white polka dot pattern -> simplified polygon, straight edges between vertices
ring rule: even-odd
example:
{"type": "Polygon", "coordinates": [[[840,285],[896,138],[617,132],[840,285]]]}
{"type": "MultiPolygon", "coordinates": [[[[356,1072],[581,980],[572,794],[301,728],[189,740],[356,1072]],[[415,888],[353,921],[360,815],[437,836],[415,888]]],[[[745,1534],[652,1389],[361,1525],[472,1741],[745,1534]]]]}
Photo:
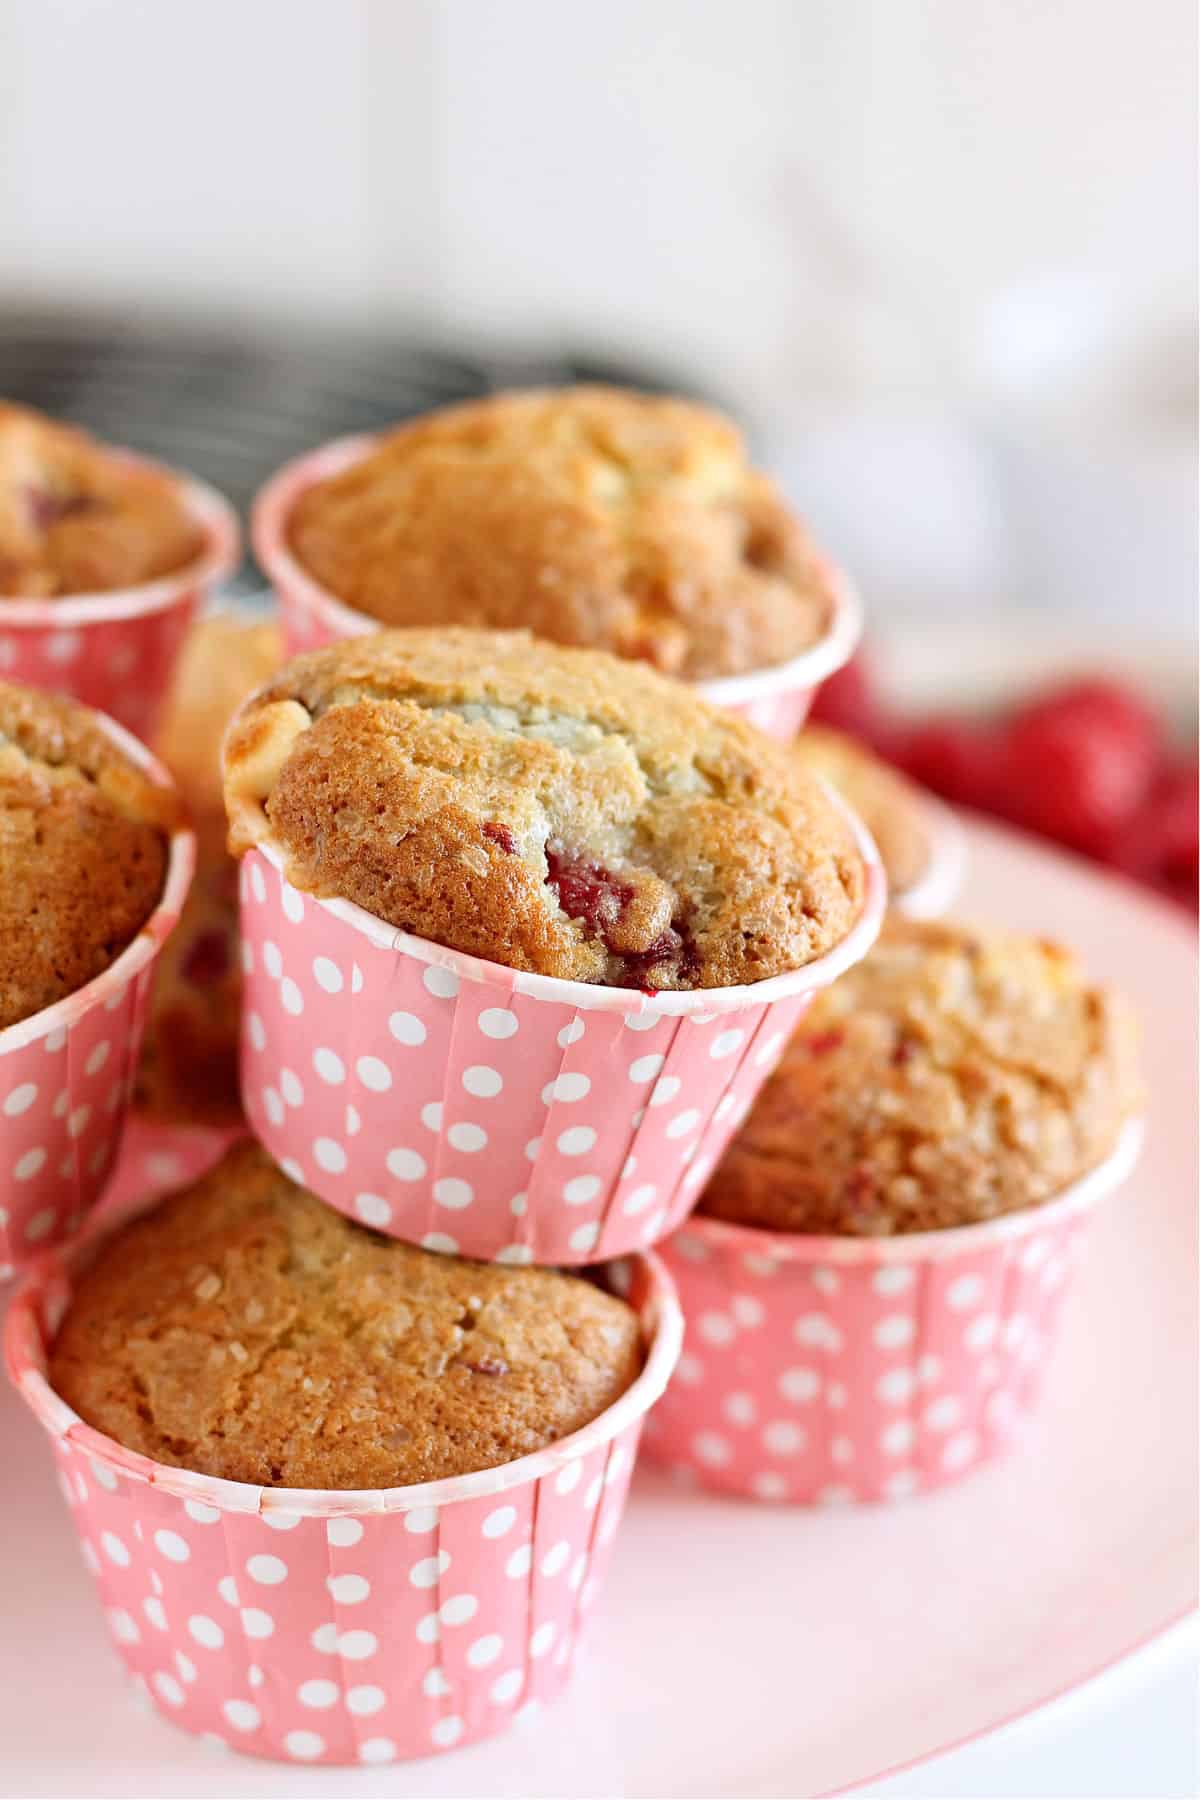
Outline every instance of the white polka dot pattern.
{"type": "Polygon", "coordinates": [[[658,1248],[679,1285],[690,1346],[647,1431],[647,1454],[718,1489],[778,1502],[896,1499],[949,1482],[1004,1450],[1035,1403],[1066,1284],[1046,1271],[1068,1271],[1077,1258],[1087,1212],[1052,1206],[1029,1218],[1018,1241],[968,1231],[944,1234],[936,1259],[919,1241],[906,1253],[899,1241],[886,1251],[816,1239],[799,1255],[802,1242],[696,1219],[658,1248]]]}
{"type": "MultiPolygon", "coordinates": [[[[76,1231],[93,1205],[112,1188],[133,1073],[138,1056],[157,948],[177,917],[177,907],[163,904],[152,917],[143,938],[150,955],[128,981],[104,979],[61,1002],[61,1026],[46,1034],[28,1037],[29,1020],[0,1032],[0,1280],[26,1264],[37,1254],[76,1231]]],[[[153,1179],[153,1166],[147,1161],[137,1175],[153,1179]]]]}
{"type": "Polygon", "coordinates": [[[266,858],[252,851],[242,868],[242,929],[249,949],[243,1050],[246,1105],[252,1126],[272,1154],[339,1210],[401,1238],[440,1247],[450,1234],[460,1254],[491,1260],[576,1264],[616,1256],[659,1240],[686,1216],[807,997],[800,994],[733,1012],[678,1016],[587,1010],[517,992],[509,970],[481,983],[373,941],[346,918],[294,893],[266,858]],[[315,1079],[284,1081],[296,1053],[295,998],[299,998],[315,1079]],[[363,973],[359,992],[345,974],[354,965],[363,973]]]}
{"type": "MultiPolygon", "coordinates": [[[[229,1509],[230,1498],[253,1505],[254,1491],[167,1469],[146,1480],[150,1466],[75,1422],[68,1437],[47,1393],[42,1419],[53,1428],[60,1480],[121,1659],[152,1701],[182,1727],[268,1758],[341,1764],[416,1758],[505,1729],[526,1702],[552,1700],[568,1678],[586,1603],[602,1579],[633,1466],[642,1419],[618,1417],[616,1434],[522,1482],[440,1501],[345,1513],[346,1496],[318,1495],[306,1513],[288,1508],[286,1493],[266,1494],[267,1513],[229,1509]]],[[[69,1261],[62,1253],[14,1304],[9,1347],[28,1395],[34,1374],[44,1376],[49,1312],[66,1303],[69,1261]]],[[[653,1335],[664,1291],[644,1258],[629,1263],[630,1298],[653,1335]]]]}
{"type": "Polygon", "coordinates": [[[199,595],[194,588],[176,589],[163,607],[134,618],[97,618],[67,631],[53,625],[55,601],[46,604],[40,624],[18,624],[12,616],[0,620],[0,677],[69,695],[109,715],[144,740],[152,738],[160,707],[199,595]]]}
{"type": "Polygon", "coordinates": [[[128,1119],[114,1171],[104,1194],[105,1214],[192,1182],[218,1161],[230,1144],[245,1132],[243,1127],[184,1127],[154,1123],[133,1113],[128,1119]]]}

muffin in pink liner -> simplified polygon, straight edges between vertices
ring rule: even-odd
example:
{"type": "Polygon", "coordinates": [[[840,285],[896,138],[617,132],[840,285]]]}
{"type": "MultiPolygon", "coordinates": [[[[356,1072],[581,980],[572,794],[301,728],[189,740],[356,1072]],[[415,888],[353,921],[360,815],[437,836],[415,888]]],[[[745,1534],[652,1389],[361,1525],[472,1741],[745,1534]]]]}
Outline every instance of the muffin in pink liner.
{"type": "Polygon", "coordinates": [[[246,954],[242,1100],[256,1135],[314,1191],[353,1217],[410,1241],[488,1260],[582,1263],[655,1241],[681,1217],[809,998],[865,954],[879,927],[885,886],[874,848],[846,808],[775,743],[657,672],[598,651],[551,645],[521,632],[390,630],[295,659],[244,704],[226,738],[223,757],[232,848],[242,856],[242,935],[246,954]]]}
{"type": "Polygon", "coordinates": [[[747,987],[642,993],[518,972],[395,930],[348,901],[317,899],[290,886],[270,845],[247,853],[241,867],[245,1000],[242,1047],[243,1103],[254,1132],[288,1173],[352,1218],[411,1242],[484,1260],[579,1265],[657,1242],[683,1219],[813,995],[866,953],[880,926],[886,886],[873,847],[860,831],[868,891],[858,922],[833,952],[794,971],[747,987]]]}
{"type": "Polygon", "coordinates": [[[1140,1149],[1141,1126],[1129,1124],[1110,1158],[1048,1203],[977,1225],[879,1240],[775,1233],[695,1215],[659,1252],[677,1282],[687,1324],[688,1351],[647,1429],[645,1453],[715,1490],[762,1500],[813,1504],[894,1499],[938,1488],[997,1456],[1011,1445],[1034,1407],[1094,1206],[1128,1178],[1140,1149]]]}
{"type": "MultiPolygon", "coordinates": [[[[0,1031],[0,1273],[6,1275],[73,1231],[102,1194],[116,1160],[136,1069],[155,961],[183,906],[194,869],[195,841],[192,829],[181,824],[170,834],[164,887],[158,904],[123,952],[99,975],[59,1001],[0,1031]]],[[[172,787],[168,775],[142,744],[113,722],[100,717],[99,724],[128,759],[160,786],[172,787]]]]}
{"type": "MultiPolygon", "coordinates": [[[[199,556],[177,571],[141,585],[91,594],[43,598],[0,597],[0,677],[71,696],[111,716],[144,739],[152,734],[187,630],[197,606],[236,568],[242,550],[236,512],[219,493],[195,479],[180,477],[184,501],[206,541],[199,556]]],[[[126,452],[112,452],[136,467],[158,467],[126,452]]]]}
{"type": "Polygon", "coordinates": [[[531,1455],[486,1471],[413,1486],[360,1491],[264,1488],[194,1474],[132,1453],[81,1421],[47,1383],[48,1355],[88,1245],[44,1256],[13,1303],[6,1330],[8,1372],[53,1440],[61,1482],[120,1657],[153,1703],[172,1722],[248,1753],[286,1761],[373,1764],[426,1755],[495,1734],[529,1703],[551,1700],[566,1684],[583,1619],[596,1598],[620,1517],[644,1414],[661,1393],[678,1356],[683,1328],[670,1280],[654,1255],[641,1255],[612,1268],[609,1278],[641,1315],[648,1354],[642,1372],[616,1402],[584,1428],[531,1455]]]}
{"type": "Polygon", "coordinates": [[[706,698],[740,715],[769,736],[788,742],[806,722],[815,694],[826,679],[850,660],[862,636],[863,607],[855,589],[840,571],[831,572],[832,601],[829,628],[821,640],[799,656],[780,665],[746,675],[720,678],[697,683],[698,691],[706,698]]]}
{"type": "Polygon", "coordinates": [[[1091,982],[1072,953],[1045,939],[947,921],[916,922],[891,914],[871,954],[819,998],[792,1039],[702,1196],[699,1211],[663,1251],[680,1280],[692,1354],[663,1407],[657,1453],[730,1491],[808,1502],[828,1496],[876,1500],[938,1485],[1000,1450],[1034,1402],[1065,1286],[1094,1203],[1124,1180],[1137,1156],[1141,1102],[1136,1023],[1120,995],[1091,982]]]}
{"type": "MultiPolygon", "coordinates": [[[[278,596],[288,656],[380,629],[380,621],[354,609],[323,587],[300,563],[288,545],[288,518],[300,497],[311,487],[350,468],[372,452],[380,440],[364,435],[336,440],[285,465],[264,485],[253,506],[251,532],[255,554],[278,596]]],[[[841,571],[827,570],[830,599],[828,627],[819,640],[797,656],[775,666],[744,674],[699,681],[698,691],[712,701],[734,711],[774,738],[789,740],[802,725],[820,683],[851,658],[862,632],[862,607],[857,595],[841,571]]]]}

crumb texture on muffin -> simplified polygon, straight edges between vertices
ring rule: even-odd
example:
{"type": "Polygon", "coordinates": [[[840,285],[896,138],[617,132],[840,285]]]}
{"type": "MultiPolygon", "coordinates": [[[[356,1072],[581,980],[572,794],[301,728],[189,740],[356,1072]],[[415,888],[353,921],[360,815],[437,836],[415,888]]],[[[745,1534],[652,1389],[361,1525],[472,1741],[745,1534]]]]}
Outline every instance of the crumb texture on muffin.
{"type": "Polygon", "coordinates": [[[386,632],[297,658],[243,708],[225,744],[226,792],[234,851],[268,840],[280,850],[295,886],[352,900],[393,926],[511,967],[563,978],[653,989],[718,987],[754,981],[801,966],[844,939],[862,907],[865,869],[848,825],[790,753],[676,682],[607,655],[536,643],[527,633],[386,632]]]}
{"type": "Polygon", "coordinates": [[[823,726],[807,726],[795,740],[795,752],[807,769],[829,782],[863,821],[878,848],[888,882],[889,896],[900,897],[916,885],[928,870],[931,854],[929,831],[921,794],[907,779],[849,737],[823,726]]]}
{"type": "Polygon", "coordinates": [[[1090,985],[1072,954],[1045,940],[945,923],[917,924],[892,917],[869,956],[816,999],[708,1186],[699,1210],[711,1216],[777,1231],[878,1236],[971,1224],[1047,1201],[1103,1160],[1140,1102],[1134,1022],[1122,1002],[1105,988],[1090,985]]]}
{"type": "Polygon", "coordinates": [[[616,1401],[641,1371],[643,1352],[639,1319],[625,1302],[580,1278],[553,1271],[473,1263],[416,1249],[358,1226],[289,1181],[258,1146],[235,1145],[216,1169],[113,1237],[81,1278],[52,1352],[50,1383],[83,1419],[127,1447],[170,1465],[258,1485],[344,1489],[406,1485],[497,1466],[544,1447],[584,1426],[616,1401]]]}
{"type": "Polygon", "coordinates": [[[179,482],[166,473],[134,465],[75,428],[16,405],[0,402],[0,597],[46,598],[97,593],[151,581],[181,568],[200,554],[203,536],[186,506],[179,482]]]}
{"type": "Polygon", "coordinates": [[[778,664],[807,650],[828,628],[833,601],[833,574],[771,481],[751,467],[737,427],[717,413],[681,400],[587,386],[505,394],[435,412],[386,435],[365,459],[303,493],[288,522],[291,550],[303,567],[332,594],[386,625],[524,627],[559,643],[603,648],[692,680],[734,674],[778,664]]]}
{"type": "Polygon", "coordinates": [[[16,1023],[65,997],[100,974],[131,942],[159,903],[167,870],[167,834],[177,820],[175,794],[152,783],[111,740],[90,711],[74,702],[0,682],[0,1028],[16,1023]]]}
{"type": "Polygon", "coordinates": [[[142,1112],[164,1122],[226,1124],[240,1117],[238,1061],[242,983],[239,940],[236,866],[227,853],[221,770],[221,739],[239,702],[272,672],[282,659],[279,632],[273,622],[248,624],[225,616],[200,620],[188,634],[155,746],[191,808],[197,829],[197,871],[177,925],[161,949],[156,965],[135,1089],[135,1104],[142,1112]]]}

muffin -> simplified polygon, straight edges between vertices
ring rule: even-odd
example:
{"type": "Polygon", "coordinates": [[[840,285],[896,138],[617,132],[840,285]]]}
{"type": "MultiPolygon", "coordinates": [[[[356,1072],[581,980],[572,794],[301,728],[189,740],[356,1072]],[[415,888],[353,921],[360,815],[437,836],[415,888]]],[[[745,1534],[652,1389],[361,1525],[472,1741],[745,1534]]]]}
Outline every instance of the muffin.
{"type": "Polygon", "coordinates": [[[175,794],[154,784],[106,732],[98,716],[76,703],[0,681],[0,1030],[27,1018],[87,984],[111,964],[137,935],[160,902],[167,868],[169,834],[179,818],[175,794]]]}
{"type": "Polygon", "coordinates": [[[282,855],[292,885],[325,896],[341,896],[397,928],[512,968],[572,980],[654,990],[707,988],[755,982],[806,965],[844,940],[862,910],[866,872],[848,823],[790,753],[680,685],[599,652],[547,646],[525,634],[448,630],[381,633],[298,658],[242,708],[225,744],[226,796],[235,854],[269,841],[282,855]]]}
{"type": "Polygon", "coordinates": [[[498,1268],[430,1254],[357,1227],[288,1180],[257,1145],[236,1145],[207,1176],[115,1234],[80,1280],[53,1349],[49,1376],[54,1390],[87,1422],[138,1453],[204,1474],[267,1486],[354,1490],[418,1483],[505,1464],[568,1435],[601,1414],[634,1382],[643,1361],[639,1321],[631,1307],[585,1280],[548,1270],[498,1268]]]}
{"type": "Polygon", "coordinates": [[[918,923],[892,918],[868,957],[815,1000],[705,1192],[699,1212],[719,1219],[781,1232],[882,1237],[972,1224],[1048,1202],[1110,1154],[1140,1098],[1135,1063],[1135,1030],[1123,1004],[1106,990],[1089,984],[1072,954],[1047,941],[948,923],[918,923]]]}
{"type": "Polygon", "coordinates": [[[236,866],[226,850],[220,752],[222,734],[241,700],[278,665],[281,650],[274,623],[247,624],[229,617],[216,616],[200,621],[189,634],[156,747],[188,801],[197,824],[197,873],[177,927],[164,947],[158,963],[135,1090],[135,1104],[142,1113],[167,1123],[232,1124],[240,1115],[238,1057],[242,983],[238,923],[236,866]]]}
{"type": "Polygon", "coordinates": [[[178,570],[201,554],[205,536],[187,508],[180,482],[96,443],[86,433],[15,405],[0,402],[0,597],[42,598],[93,594],[145,583],[178,570]]]}
{"type": "Polygon", "coordinates": [[[292,555],[327,592],[384,625],[523,627],[560,644],[604,649],[694,681],[780,665],[809,648],[830,629],[836,578],[772,483],[749,464],[741,435],[729,420],[698,405],[601,386],[504,394],[433,413],[390,433],[353,466],[308,488],[292,510],[287,529],[292,555]]]}
{"type": "Polygon", "coordinates": [[[829,782],[863,821],[877,845],[887,878],[890,898],[900,900],[929,872],[932,850],[927,819],[921,795],[911,783],[848,736],[822,726],[808,726],[795,741],[795,752],[807,770],[829,782]]]}

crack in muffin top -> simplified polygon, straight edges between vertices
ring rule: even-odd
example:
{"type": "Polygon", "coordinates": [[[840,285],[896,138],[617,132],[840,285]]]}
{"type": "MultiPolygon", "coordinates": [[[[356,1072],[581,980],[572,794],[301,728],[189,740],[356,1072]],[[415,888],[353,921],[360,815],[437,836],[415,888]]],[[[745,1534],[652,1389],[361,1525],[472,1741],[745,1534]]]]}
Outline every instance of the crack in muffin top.
{"type": "Polygon", "coordinates": [[[828,952],[848,934],[863,905],[866,872],[849,826],[822,788],[785,749],[679,684],[600,652],[553,647],[522,632],[390,631],[297,658],[245,705],[225,745],[226,797],[235,854],[264,841],[278,847],[294,886],[351,900],[397,928],[510,967],[565,979],[654,990],[736,986],[784,973],[828,952]]]}
{"type": "Polygon", "coordinates": [[[699,1211],[714,1217],[776,1231],[882,1236],[971,1224],[1050,1200],[1108,1156],[1141,1100],[1135,1023],[1120,996],[1088,982],[1074,954],[1051,942],[1014,933],[943,922],[915,923],[892,915],[872,952],[815,999],[705,1191],[699,1211]]]}
{"type": "Polygon", "coordinates": [[[92,594],[145,583],[180,569],[200,554],[204,537],[186,507],[180,482],[167,472],[138,466],[99,444],[82,431],[22,407],[0,401],[0,597],[39,598],[92,594]]]}
{"type": "Polygon", "coordinates": [[[602,648],[694,681],[771,667],[799,655],[826,632],[832,614],[835,576],[769,479],[749,465],[742,437],[730,420],[694,403],[602,387],[507,393],[438,411],[389,433],[357,464],[312,486],[297,500],[286,526],[291,551],[304,568],[338,599],[390,626],[528,627],[552,642],[602,648]]]}
{"type": "Polygon", "coordinates": [[[180,817],[176,794],[151,782],[103,730],[94,713],[74,702],[0,681],[0,1030],[64,998],[102,972],[135,937],[161,899],[167,864],[167,836],[180,817]]]}
{"type": "Polygon", "coordinates": [[[508,1463],[573,1433],[610,1407],[642,1371],[643,1347],[639,1317],[626,1302],[576,1275],[482,1264],[410,1247],[350,1221],[289,1180],[260,1147],[246,1140],[203,1177],[111,1236],[80,1279],[51,1354],[49,1376],[55,1391],[88,1423],[140,1454],[206,1475],[261,1485],[325,1489],[383,1488],[440,1479],[508,1463]]]}

